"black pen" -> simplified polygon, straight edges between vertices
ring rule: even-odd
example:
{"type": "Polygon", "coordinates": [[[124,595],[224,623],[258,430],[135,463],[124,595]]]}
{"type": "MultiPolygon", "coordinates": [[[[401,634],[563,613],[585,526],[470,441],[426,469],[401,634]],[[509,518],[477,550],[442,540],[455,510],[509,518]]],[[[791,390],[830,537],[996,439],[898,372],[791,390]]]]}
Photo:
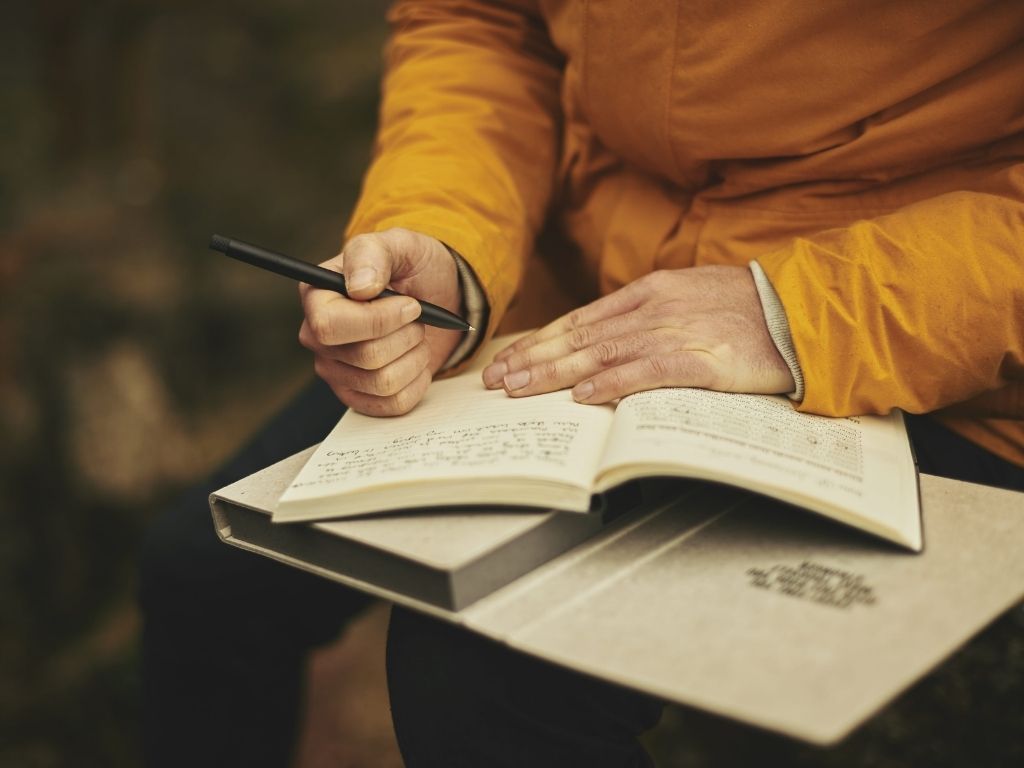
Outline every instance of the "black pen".
{"type": "MultiPolygon", "coordinates": [[[[240,261],[292,279],[307,283],[313,287],[335,291],[348,297],[343,275],[280,253],[270,251],[255,245],[214,234],[210,242],[210,248],[240,261]]],[[[462,331],[476,330],[458,316],[433,303],[418,300],[422,310],[418,321],[434,327],[462,331]]],[[[402,295],[386,288],[378,297],[402,295]]]]}

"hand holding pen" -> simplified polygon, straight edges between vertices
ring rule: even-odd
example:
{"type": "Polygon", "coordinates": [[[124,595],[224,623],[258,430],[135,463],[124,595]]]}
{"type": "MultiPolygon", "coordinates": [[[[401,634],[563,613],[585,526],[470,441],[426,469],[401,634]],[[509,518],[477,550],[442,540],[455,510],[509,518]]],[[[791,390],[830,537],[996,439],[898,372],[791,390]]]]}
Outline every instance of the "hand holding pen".
{"type": "Polygon", "coordinates": [[[470,327],[450,312],[461,305],[461,291],[455,261],[446,247],[434,238],[402,228],[354,237],[339,255],[321,264],[321,268],[335,272],[335,277],[325,276],[309,265],[272,253],[225,238],[215,238],[210,247],[244,261],[305,282],[299,288],[305,316],[298,340],[314,354],[314,369],[345,404],[364,414],[387,416],[408,412],[422,399],[433,375],[447,359],[463,336],[461,332],[436,327],[441,324],[465,330],[470,327]],[[311,286],[309,279],[329,288],[311,286]],[[342,272],[343,282],[332,282],[342,272]],[[389,284],[395,290],[384,293],[389,284]]]}

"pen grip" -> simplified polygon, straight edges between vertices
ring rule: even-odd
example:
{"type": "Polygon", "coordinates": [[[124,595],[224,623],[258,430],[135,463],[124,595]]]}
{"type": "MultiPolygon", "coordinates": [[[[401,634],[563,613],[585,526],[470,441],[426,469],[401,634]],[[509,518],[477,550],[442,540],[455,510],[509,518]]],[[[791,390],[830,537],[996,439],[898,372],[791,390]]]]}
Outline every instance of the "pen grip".
{"type": "MultiPolygon", "coordinates": [[[[292,257],[254,245],[214,234],[210,242],[210,248],[242,262],[286,277],[308,283],[314,287],[335,291],[347,297],[348,295],[343,275],[292,257]]],[[[418,300],[422,309],[420,321],[431,326],[462,331],[472,330],[468,323],[453,313],[429,302],[418,300]]],[[[382,290],[378,297],[403,295],[389,289],[382,290]]]]}

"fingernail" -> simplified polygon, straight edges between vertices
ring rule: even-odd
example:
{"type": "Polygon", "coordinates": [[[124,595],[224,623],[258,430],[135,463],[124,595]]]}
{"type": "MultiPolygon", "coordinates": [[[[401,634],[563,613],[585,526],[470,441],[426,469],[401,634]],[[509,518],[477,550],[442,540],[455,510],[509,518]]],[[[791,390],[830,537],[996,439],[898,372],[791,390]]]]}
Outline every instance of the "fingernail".
{"type": "Polygon", "coordinates": [[[520,370],[505,376],[503,380],[505,388],[510,391],[518,390],[529,384],[531,376],[529,370],[520,370]]]}
{"type": "Polygon", "coordinates": [[[590,381],[584,381],[575,387],[572,391],[572,395],[576,401],[582,401],[586,400],[592,396],[595,389],[594,384],[590,381]]]}
{"type": "Polygon", "coordinates": [[[496,388],[502,385],[503,378],[508,372],[508,365],[504,362],[499,361],[491,364],[484,370],[483,375],[485,385],[491,388],[496,388]]]}
{"type": "Polygon", "coordinates": [[[356,270],[351,276],[346,284],[349,290],[359,291],[372,286],[376,280],[376,272],[371,268],[364,267],[356,270]]]}
{"type": "Polygon", "coordinates": [[[421,310],[418,302],[411,302],[406,304],[402,307],[400,316],[403,323],[408,323],[416,319],[419,315],[421,310]]]}

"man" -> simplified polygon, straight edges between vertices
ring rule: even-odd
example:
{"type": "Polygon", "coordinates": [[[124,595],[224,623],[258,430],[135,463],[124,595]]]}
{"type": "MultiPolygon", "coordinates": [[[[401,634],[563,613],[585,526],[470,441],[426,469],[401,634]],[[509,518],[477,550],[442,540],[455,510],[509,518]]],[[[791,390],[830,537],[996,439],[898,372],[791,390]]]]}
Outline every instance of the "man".
{"type": "MultiPolygon", "coordinates": [[[[411,410],[441,367],[457,368],[501,321],[515,294],[526,303],[537,293],[533,275],[524,266],[546,219],[565,241],[546,253],[561,284],[590,299],[498,355],[483,373],[484,383],[518,397],[568,387],[579,402],[601,403],[640,389],[671,385],[790,395],[800,410],[831,415],[885,412],[897,406],[918,415],[910,424],[923,470],[1024,489],[1024,8],[1016,2],[713,3],[409,2],[394,5],[377,148],[341,254],[325,264],[345,273],[352,299],[305,287],[300,341],[314,353],[316,371],[344,405],[382,417],[411,410]],[[484,333],[468,338],[416,324],[417,303],[402,296],[367,302],[387,286],[467,314],[484,333]]],[[[456,630],[396,610],[389,640],[389,680],[396,731],[408,765],[641,765],[647,760],[636,736],[658,720],[659,702],[521,657],[456,630]]],[[[288,645],[291,659],[324,630],[288,645]]],[[[334,418],[324,401],[300,411],[334,418]]]]}

